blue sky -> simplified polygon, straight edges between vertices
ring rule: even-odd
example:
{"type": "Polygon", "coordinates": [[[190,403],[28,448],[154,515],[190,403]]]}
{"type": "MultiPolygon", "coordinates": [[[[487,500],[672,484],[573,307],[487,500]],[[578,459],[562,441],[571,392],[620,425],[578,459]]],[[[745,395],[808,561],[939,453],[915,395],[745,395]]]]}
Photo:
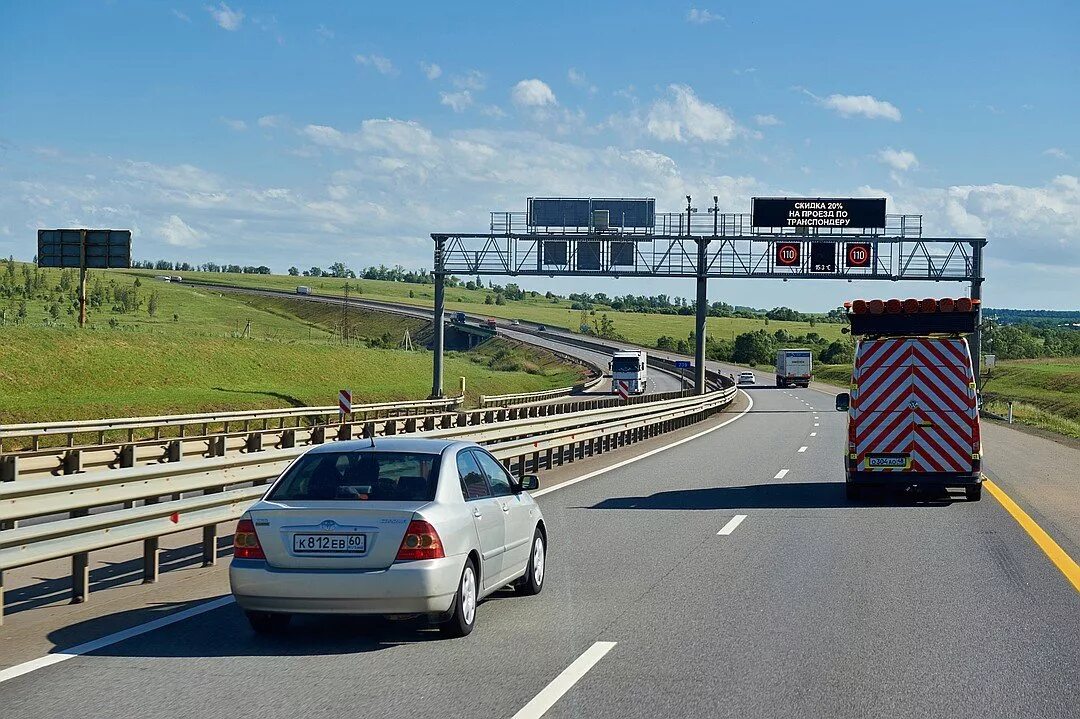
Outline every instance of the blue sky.
{"type": "MultiPolygon", "coordinates": [[[[528,195],[655,196],[662,210],[677,210],[687,192],[703,203],[716,193],[725,212],[749,211],[750,196],[887,196],[891,212],[923,213],[930,234],[989,237],[987,303],[994,306],[1080,308],[1080,142],[1076,118],[1080,112],[1080,4],[1067,2],[747,3],[501,3],[96,2],[0,4],[0,254],[30,259],[37,227],[80,226],[131,227],[137,257],[270,264],[275,270],[332,263],[430,265],[430,231],[484,229],[490,209],[522,209],[528,195]]],[[[710,295],[738,304],[819,309],[884,289],[823,282],[713,281],[710,295]]],[[[594,284],[607,292],[693,294],[690,283],[621,280],[594,284]]],[[[912,295],[956,290],[922,286],[894,290],[912,295]]],[[[525,280],[526,286],[568,289],[576,285],[525,280]]]]}

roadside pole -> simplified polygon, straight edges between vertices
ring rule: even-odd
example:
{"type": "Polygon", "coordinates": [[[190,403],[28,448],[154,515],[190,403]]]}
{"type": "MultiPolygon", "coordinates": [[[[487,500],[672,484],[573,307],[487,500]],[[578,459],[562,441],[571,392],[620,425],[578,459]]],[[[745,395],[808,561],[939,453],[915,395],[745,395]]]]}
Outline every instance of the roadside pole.
{"type": "Polygon", "coordinates": [[[446,238],[440,237],[435,237],[435,265],[433,269],[434,287],[434,313],[433,370],[432,389],[431,398],[435,399],[443,397],[443,385],[442,378],[443,372],[445,296],[445,271],[443,265],[443,246],[446,238]]]}
{"type": "Polygon", "coordinates": [[[970,293],[976,315],[975,330],[972,336],[972,345],[971,349],[974,377],[977,389],[981,391],[983,383],[981,373],[982,328],[981,287],[983,281],[982,272],[982,251],[985,240],[974,242],[972,246],[972,278],[970,293]]]}
{"type": "Polygon", "coordinates": [[[87,230],[84,229],[80,231],[80,268],[79,291],[79,324],[80,328],[85,327],[87,316],[87,277],[86,248],[87,230]]]}

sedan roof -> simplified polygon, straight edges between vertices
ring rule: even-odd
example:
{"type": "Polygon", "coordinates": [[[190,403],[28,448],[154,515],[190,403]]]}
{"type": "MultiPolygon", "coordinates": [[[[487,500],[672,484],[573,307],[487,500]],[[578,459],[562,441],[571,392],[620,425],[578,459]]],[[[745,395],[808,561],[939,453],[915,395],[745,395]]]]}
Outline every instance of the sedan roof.
{"type": "Polygon", "coordinates": [[[462,440],[450,439],[413,437],[376,437],[373,446],[371,439],[364,439],[337,441],[319,445],[308,451],[312,453],[322,453],[370,451],[403,452],[416,453],[440,454],[447,448],[455,444],[464,444],[462,440]]]}

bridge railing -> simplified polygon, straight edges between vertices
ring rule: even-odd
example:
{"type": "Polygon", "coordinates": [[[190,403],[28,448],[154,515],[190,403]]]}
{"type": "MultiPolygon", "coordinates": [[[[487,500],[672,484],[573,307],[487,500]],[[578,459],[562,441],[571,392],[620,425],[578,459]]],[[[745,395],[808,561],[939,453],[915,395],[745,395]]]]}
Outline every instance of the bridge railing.
{"type": "MultiPolygon", "coordinates": [[[[12,524],[17,520],[66,514],[70,517],[0,531],[0,619],[2,623],[3,571],[69,556],[72,562],[72,595],[76,602],[89,597],[89,552],[142,540],[144,581],[156,581],[159,572],[158,555],[160,537],[201,528],[204,565],[217,562],[217,524],[237,519],[305,448],[293,447],[187,463],[145,466],[71,476],[47,482],[27,481],[0,483],[0,521],[12,524]]],[[[628,405],[590,407],[537,418],[528,415],[546,406],[528,406],[515,418],[481,427],[474,425],[418,431],[419,436],[466,439],[483,443],[510,469],[520,475],[530,471],[538,472],[581,458],[603,453],[704,419],[728,405],[737,393],[734,385],[698,396],[683,396],[628,405]]],[[[478,416],[512,412],[506,408],[459,414],[478,416]]]]}

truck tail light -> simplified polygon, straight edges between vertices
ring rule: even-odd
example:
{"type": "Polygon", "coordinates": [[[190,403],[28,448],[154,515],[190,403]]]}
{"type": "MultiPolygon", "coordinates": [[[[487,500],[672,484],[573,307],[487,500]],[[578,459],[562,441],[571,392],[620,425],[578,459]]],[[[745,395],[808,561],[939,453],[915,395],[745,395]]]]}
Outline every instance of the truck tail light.
{"type": "Polygon", "coordinates": [[[851,303],[851,310],[856,314],[865,314],[869,312],[868,304],[866,300],[859,299],[855,300],[851,303]]]}
{"type": "Polygon", "coordinates": [[[433,526],[425,520],[414,519],[410,523],[403,538],[396,557],[396,561],[403,561],[429,559],[437,559],[445,557],[443,546],[439,536],[433,526]]]}
{"type": "Polygon", "coordinates": [[[911,298],[903,300],[902,305],[903,312],[910,314],[918,313],[920,309],[920,304],[918,300],[911,298]]]}
{"type": "Polygon", "coordinates": [[[937,300],[933,298],[927,298],[919,301],[919,311],[925,313],[932,313],[937,312],[938,306],[937,300]]]}
{"type": "Polygon", "coordinates": [[[939,311],[945,313],[949,312],[953,312],[956,308],[956,302],[951,298],[942,298],[938,303],[939,311]]]}
{"type": "Polygon", "coordinates": [[[253,522],[250,518],[242,518],[238,523],[234,536],[234,557],[241,559],[266,559],[257,536],[253,522]]]}
{"type": "Polygon", "coordinates": [[[888,314],[899,314],[903,308],[902,302],[898,299],[893,298],[885,302],[885,309],[888,314]]]}
{"type": "Polygon", "coordinates": [[[869,301],[868,306],[870,314],[879,315],[884,312],[884,301],[877,299],[869,301]]]}

